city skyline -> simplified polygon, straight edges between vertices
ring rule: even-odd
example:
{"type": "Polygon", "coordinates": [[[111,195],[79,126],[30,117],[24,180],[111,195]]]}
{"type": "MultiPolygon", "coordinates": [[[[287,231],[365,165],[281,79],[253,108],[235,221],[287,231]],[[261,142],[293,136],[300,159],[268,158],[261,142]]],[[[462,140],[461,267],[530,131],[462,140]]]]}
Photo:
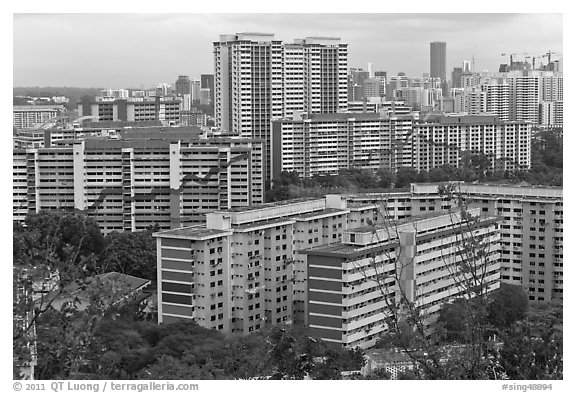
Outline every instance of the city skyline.
{"type": "MultiPolygon", "coordinates": [[[[402,72],[415,77],[429,72],[429,45],[433,40],[446,42],[446,65],[448,76],[453,68],[474,57],[475,71],[497,72],[499,64],[509,62],[509,53],[517,53],[514,60],[521,61],[526,56],[543,56],[548,50],[562,54],[562,14],[13,14],[13,86],[64,86],[118,88],[149,88],[161,82],[173,84],[179,74],[198,78],[200,74],[213,73],[213,42],[218,40],[220,35],[251,31],[274,34],[276,39],[288,42],[308,36],[324,36],[339,37],[349,48],[348,66],[367,68],[367,62],[371,62],[373,71],[387,71],[390,76],[402,72]],[[67,56],[54,56],[64,45],[73,48],[74,62],[67,56]],[[135,42],[147,42],[146,47],[134,46],[135,42]],[[32,61],[40,57],[42,62],[32,61]],[[117,44],[109,45],[112,39],[117,44]]],[[[536,64],[548,61],[537,57],[536,64]]]]}

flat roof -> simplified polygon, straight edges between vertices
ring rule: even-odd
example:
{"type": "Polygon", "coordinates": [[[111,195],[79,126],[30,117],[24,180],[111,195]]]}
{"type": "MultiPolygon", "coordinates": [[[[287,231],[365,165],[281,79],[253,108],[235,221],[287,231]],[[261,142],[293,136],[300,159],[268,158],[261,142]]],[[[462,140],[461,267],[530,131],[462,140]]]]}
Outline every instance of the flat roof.
{"type": "Polygon", "coordinates": [[[281,224],[289,224],[294,222],[294,219],[290,217],[284,217],[280,218],[276,218],[264,220],[259,220],[255,222],[240,224],[233,224],[232,227],[233,230],[249,230],[255,228],[270,226],[275,226],[281,224]]]}
{"type": "Polygon", "coordinates": [[[185,227],[181,228],[173,229],[157,232],[153,234],[154,237],[179,238],[194,239],[192,240],[220,236],[224,236],[230,233],[230,231],[221,230],[215,229],[210,229],[203,227],[185,227]]]}
{"type": "Polygon", "coordinates": [[[242,212],[265,209],[266,208],[271,208],[306,202],[316,200],[324,200],[324,197],[301,197],[303,198],[292,199],[273,202],[241,207],[235,207],[230,209],[224,210],[220,210],[214,212],[216,213],[242,212]]]}
{"type": "Polygon", "coordinates": [[[293,216],[289,216],[290,218],[301,219],[308,219],[308,218],[312,219],[315,217],[320,217],[333,214],[343,214],[349,211],[350,210],[345,209],[327,208],[326,209],[299,214],[293,216]]]}

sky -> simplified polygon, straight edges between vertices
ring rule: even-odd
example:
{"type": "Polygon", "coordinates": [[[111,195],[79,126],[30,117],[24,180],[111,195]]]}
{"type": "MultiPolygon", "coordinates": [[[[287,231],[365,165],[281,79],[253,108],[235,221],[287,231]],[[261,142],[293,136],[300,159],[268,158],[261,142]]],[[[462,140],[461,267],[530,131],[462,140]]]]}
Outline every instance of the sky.
{"type": "Polygon", "coordinates": [[[488,14],[470,13],[464,14],[444,13],[300,14],[275,13],[271,14],[177,14],[155,13],[138,14],[54,13],[47,14],[13,13],[13,87],[42,86],[63,86],[117,88],[148,88],[160,83],[173,84],[179,74],[197,78],[204,73],[213,73],[213,41],[218,41],[220,35],[241,32],[275,33],[275,38],[287,42],[308,36],[325,36],[338,37],[349,46],[348,66],[366,68],[368,60],[373,63],[373,71],[383,70],[393,75],[403,71],[410,76],[419,76],[429,72],[429,42],[444,40],[447,44],[447,74],[465,60],[474,60],[476,71],[486,70],[497,73],[499,63],[508,62],[510,53],[517,53],[516,60],[523,60],[525,56],[540,56],[549,51],[563,53],[563,14],[488,14]]]}

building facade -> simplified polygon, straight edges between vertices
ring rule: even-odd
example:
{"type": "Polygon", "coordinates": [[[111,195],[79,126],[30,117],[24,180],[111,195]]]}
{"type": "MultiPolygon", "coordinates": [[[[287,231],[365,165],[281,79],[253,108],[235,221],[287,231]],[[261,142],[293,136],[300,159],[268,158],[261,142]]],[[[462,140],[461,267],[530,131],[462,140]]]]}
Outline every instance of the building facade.
{"type": "Polygon", "coordinates": [[[187,94],[190,95],[192,94],[192,82],[187,75],[180,75],[176,81],[174,85],[175,87],[175,91],[174,91],[176,95],[183,96],[187,94]]]}
{"type": "Polygon", "coordinates": [[[465,150],[474,154],[483,154],[491,161],[491,170],[528,170],[531,164],[530,138],[532,124],[523,122],[502,122],[491,116],[461,116],[430,118],[425,121],[418,121],[410,116],[388,116],[382,113],[369,113],[314,114],[273,121],[272,130],[272,150],[271,169],[273,178],[283,171],[296,171],[305,178],[323,174],[337,174],[340,169],[355,167],[376,170],[384,166],[395,172],[400,167],[408,167],[420,171],[428,171],[446,164],[459,168],[465,150]]]}
{"type": "MultiPolygon", "coordinates": [[[[480,208],[483,215],[500,217],[501,246],[501,281],[509,284],[520,285],[526,290],[531,301],[547,301],[563,298],[563,193],[561,188],[505,185],[469,184],[463,183],[458,186],[458,190],[467,200],[470,208],[480,208]]],[[[379,204],[379,215],[384,218],[399,219],[412,216],[449,209],[450,204],[446,196],[439,193],[438,184],[412,184],[410,191],[376,194],[358,194],[347,197],[348,201],[359,204],[364,203],[368,206],[379,204]]]]}
{"type": "MultiPolygon", "coordinates": [[[[498,218],[482,217],[476,221],[462,222],[460,213],[445,211],[405,219],[393,224],[362,227],[345,231],[342,242],[305,250],[308,266],[308,292],[309,328],[313,336],[351,348],[356,347],[371,348],[387,329],[386,319],[389,315],[389,305],[393,298],[396,303],[404,298],[418,309],[427,327],[433,322],[442,304],[454,298],[469,296],[461,282],[470,278],[472,274],[461,268],[463,264],[473,266],[476,274],[483,272],[483,281],[474,283],[484,285],[487,293],[499,287],[500,270],[499,261],[500,256],[498,218]],[[486,257],[469,262],[462,246],[463,240],[472,237],[485,245],[486,257]]],[[[480,209],[471,209],[470,214],[475,217],[480,217],[480,209]]]]}
{"type": "Polygon", "coordinates": [[[347,108],[347,45],[340,42],[338,38],[309,37],[304,39],[297,39],[289,45],[274,39],[274,34],[248,33],[240,33],[235,35],[222,35],[219,41],[214,43],[215,79],[215,126],[226,132],[234,133],[246,137],[263,139],[267,142],[266,157],[267,178],[269,178],[270,136],[270,121],[290,115],[293,111],[304,110],[313,113],[333,113],[347,108]]]}
{"type": "Polygon", "coordinates": [[[446,81],[446,42],[430,42],[430,76],[433,78],[441,78],[442,82],[446,81]]]}
{"type": "Polygon", "coordinates": [[[62,114],[66,111],[63,105],[24,105],[22,106],[13,106],[13,126],[18,129],[32,128],[41,124],[62,114]]]}
{"type": "Polygon", "coordinates": [[[124,121],[133,122],[160,121],[167,124],[179,124],[180,120],[180,112],[183,108],[183,97],[159,96],[154,97],[132,97],[124,99],[106,99],[98,97],[94,101],[78,103],[78,111],[81,116],[91,116],[97,121],[124,121]]]}
{"type": "Polygon", "coordinates": [[[241,208],[207,214],[206,225],[183,228],[159,232],[154,235],[157,239],[158,265],[159,322],[170,322],[183,319],[193,320],[205,327],[222,331],[227,334],[248,334],[270,324],[289,323],[307,323],[307,289],[308,273],[305,258],[299,251],[313,246],[338,242],[347,228],[365,225],[367,218],[374,217],[375,206],[347,204],[340,196],[333,195],[322,198],[312,198],[268,204],[252,208],[241,208]]]}
{"type": "Polygon", "coordinates": [[[418,171],[427,171],[445,164],[460,167],[462,155],[466,151],[475,154],[482,154],[490,160],[492,170],[528,170],[531,166],[531,150],[530,145],[532,124],[525,122],[502,122],[491,116],[454,116],[452,117],[441,117],[437,120],[424,123],[415,123],[413,127],[414,133],[412,143],[414,153],[412,167],[418,171]]]}
{"type": "Polygon", "coordinates": [[[175,228],[185,224],[205,222],[204,214],[212,211],[263,203],[264,199],[263,158],[263,142],[249,139],[180,137],[174,138],[148,135],[149,139],[123,140],[105,140],[93,139],[71,142],[70,146],[34,149],[15,149],[13,153],[13,218],[18,221],[23,220],[27,213],[35,213],[44,210],[81,210],[94,218],[104,233],[114,230],[142,230],[158,223],[161,229],[175,228]]]}

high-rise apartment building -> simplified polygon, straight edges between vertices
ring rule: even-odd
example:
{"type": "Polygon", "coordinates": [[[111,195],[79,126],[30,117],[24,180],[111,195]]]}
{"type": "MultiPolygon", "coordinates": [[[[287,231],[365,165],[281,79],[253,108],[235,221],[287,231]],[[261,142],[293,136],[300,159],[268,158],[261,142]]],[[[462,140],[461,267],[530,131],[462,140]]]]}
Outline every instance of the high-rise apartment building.
{"type": "Polygon", "coordinates": [[[276,176],[283,171],[297,171],[302,177],[306,178],[318,175],[337,174],[341,169],[355,167],[376,170],[381,167],[387,167],[394,171],[397,166],[405,166],[411,157],[406,157],[407,150],[412,151],[411,147],[397,141],[404,141],[411,133],[413,120],[412,116],[395,116],[389,117],[384,113],[342,113],[340,114],[312,114],[274,121],[272,135],[272,175],[276,176]]]}
{"type": "Polygon", "coordinates": [[[369,78],[369,73],[361,69],[351,68],[348,75],[348,101],[359,101],[363,100],[365,96],[364,91],[364,80],[369,78]]]}
{"type": "Polygon", "coordinates": [[[482,90],[486,93],[486,112],[494,115],[501,121],[507,122],[506,121],[510,120],[510,112],[509,114],[510,106],[509,102],[510,96],[510,86],[505,78],[496,78],[488,81],[488,82],[481,85],[482,90]]]}
{"type": "Polygon", "coordinates": [[[248,137],[259,138],[267,141],[266,158],[267,178],[269,178],[270,136],[270,121],[285,116],[296,110],[304,110],[310,113],[333,113],[347,109],[347,44],[341,43],[339,38],[313,37],[297,39],[290,45],[274,39],[274,34],[248,33],[240,33],[235,35],[222,35],[219,41],[214,43],[215,74],[215,125],[225,131],[248,137]]]}
{"type": "Polygon", "coordinates": [[[444,83],[446,80],[446,42],[430,42],[430,77],[435,78],[440,78],[444,83]]]}
{"type": "Polygon", "coordinates": [[[307,323],[307,283],[309,275],[305,257],[299,251],[314,246],[338,242],[346,229],[365,225],[366,219],[374,217],[374,207],[348,204],[336,195],[329,195],[324,198],[312,198],[287,201],[248,208],[241,208],[207,214],[206,225],[156,232],[158,260],[158,316],[161,323],[184,319],[193,320],[204,327],[219,330],[228,334],[246,334],[261,329],[265,325],[283,323],[307,323]]]}
{"type": "MultiPolygon", "coordinates": [[[[487,293],[499,287],[500,270],[499,261],[500,256],[498,218],[482,217],[471,224],[463,222],[459,212],[442,211],[413,217],[384,225],[365,226],[345,231],[340,243],[318,246],[302,252],[307,255],[308,273],[308,325],[312,335],[348,348],[358,347],[371,348],[387,329],[386,318],[390,316],[389,302],[405,299],[421,310],[426,325],[431,324],[441,306],[448,300],[466,295],[462,280],[472,277],[472,272],[462,269],[470,255],[463,250],[462,239],[474,236],[485,245],[486,257],[470,263],[477,278],[482,271],[487,293]],[[395,281],[394,271],[398,274],[399,282],[395,281]]],[[[480,217],[480,209],[472,209],[468,212],[475,217],[480,217]]]]}
{"type": "Polygon", "coordinates": [[[102,97],[104,97],[110,99],[125,99],[129,97],[129,90],[125,89],[104,89],[100,91],[101,98],[102,97]]]}
{"type": "Polygon", "coordinates": [[[563,88],[563,75],[552,71],[531,71],[525,70],[508,72],[505,76],[509,86],[509,113],[510,119],[515,120],[530,121],[534,123],[549,126],[555,121],[557,125],[561,125],[562,116],[563,88]],[[555,108],[558,114],[553,113],[555,108]],[[548,102],[553,104],[544,104],[548,102]]]}
{"type": "Polygon", "coordinates": [[[483,154],[489,159],[493,170],[528,170],[531,166],[531,152],[530,145],[532,124],[525,122],[502,122],[491,116],[449,116],[414,124],[411,142],[413,150],[413,158],[412,167],[418,171],[427,171],[445,164],[459,167],[463,152],[467,151],[473,154],[483,154]]]}
{"type": "Polygon", "coordinates": [[[91,116],[97,121],[118,121],[139,122],[152,121],[157,120],[167,124],[178,124],[180,120],[180,112],[183,108],[183,98],[171,96],[157,96],[155,97],[131,97],[124,99],[106,99],[102,97],[96,97],[96,100],[90,101],[83,101],[78,103],[78,113],[82,116],[91,116]]]}
{"type": "Polygon", "coordinates": [[[69,146],[34,149],[15,149],[13,153],[13,216],[15,220],[23,220],[26,214],[47,210],[82,210],[95,219],[104,232],[115,230],[142,230],[156,224],[165,229],[204,222],[204,214],[212,211],[264,203],[263,158],[262,141],[237,138],[200,138],[187,128],[173,130],[132,129],[131,136],[125,136],[123,140],[106,140],[90,139],[68,143],[69,146]]]}
{"type": "Polygon", "coordinates": [[[428,171],[446,164],[459,168],[464,151],[485,155],[490,161],[492,170],[528,170],[531,164],[530,138],[532,126],[525,122],[501,122],[493,116],[467,116],[431,117],[424,121],[417,121],[411,116],[391,116],[381,113],[314,114],[273,121],[271,170],[274,177],[282,171],[296,171],[304,178],[325,174],[337,174],[340,169],[354,167],[375,170],[383,166],[393,171],[405,166],[420,171],[428,171]]]}
{"type": "Polygon", "coordinates": [[[563,101],[541,101],[539,108],[539,124],[546,127],[550,128],[561,127],[563,126],[563,101]]]}
{"type": "MultiPolygon", "coordinates": [[[[294,200],[208,213],[205,225],[157,232],[159,321],[168,322],[184,319],[194,320],[202,326],[234,334],[246,334],[261,329],[265,324],[288,323],[305,323],[318,337],[347,346],[371,347],[385,329],[386,303],[372,274],[394,270],[397,262],[405,266],[400,277],[406,296],[433,316],[443,303],[463,294],[453,276],[462,257],[459,238],[463,233],[485,240],[487,257],[482,259],[488,290],[498,288],[499,281],[524,286],[533,302],[562,298],[563,276],[562,189],[459,183],[458,189],[469,203],[469,213],[478,219],[474,227],[462,230],[461,215],[452,211],[449,199],[439,192],[439,184],[412,184],[410,190],[381,193],[340,195],[294,200]]],[[[392,297],[399,295],[398,287],[388,280],[385,291],[392,297]]]]}
{"type": "Polygon", "coordinates": [[[476,115],[485,114],[487,111],[487,93],[481,90],[479,86],[465,91],[464,96],[464,111],[470,115],[476,115]]]}
{"type": "Polygon", "coordinates": [[[512,120],[529,121],[537,125],[539,118],[539,105],[542,96],[541,73],[537,71],[516,71],[507,74],[507,80],[510,87],[510,116],[512,120]]]}
{"type": "MultiPolygon", "coordinates": [[[[465,198],[470,209],[479,208],[482,215],[497,216],[503,220],[499,224],[501,235],[501,254],[500,261],[502,282],[522,286],[532,301],[547,301],[563,298],[563,189],[558,187],[545,187],[459,183],[455,191],[465,198]]],[[[381,216],[395,219],[450,209],[450,203],[447,196],[439,193],[439,183],[435,184],[412,184],[410,190],[403,192],[399,191],[387,193],[355,194],[348,196],[347,201],[359,204],[364,203],[368,206],[378,205],[381,216]]]]}
{"type": "Polygon", "coordinates": [[[31,128],[39,125],[47,121],[60,115],[66,111],[63,105],[28,105],[24,106],[13,106],[13,126],[18,129],[31,128]]]}
{"type": "Polygon", "coordinates": [[[365,98],[369,100],[372,98],[379,98],[384,100],[386,95],[386,81],[385,77],[376,77],[375,77],[364,80],[364,92],[365,98]]]}

